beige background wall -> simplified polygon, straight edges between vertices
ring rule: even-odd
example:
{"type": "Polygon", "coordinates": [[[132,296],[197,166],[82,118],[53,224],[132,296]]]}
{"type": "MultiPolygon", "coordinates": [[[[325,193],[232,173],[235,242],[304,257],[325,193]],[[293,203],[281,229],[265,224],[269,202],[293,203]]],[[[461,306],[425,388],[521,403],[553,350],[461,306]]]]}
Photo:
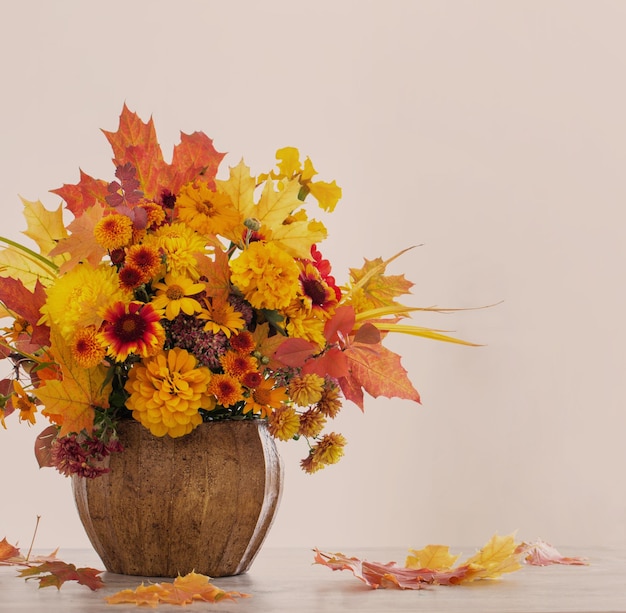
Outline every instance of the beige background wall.
{"type": "MultiPolygon", "coordinates": [[[[345,0],[237,2],[137,0],[100,2],[24,0],[4,5],[0,110],[1,233],[17,239],[24,226],[18,194],[54,209],[60,201],[47,190],[78,181],[79,166],[93,176],[112,177],[111,152],[99,129],[115,130],[123,102],[147,119],[152,114],[167,155],[181,131],[205,130],[233,166],[243,156],[256,173],[272,167],[276,148],[293,144],[310,156],[323,176],[344,186],[344,201],[327,221],[331,237],[322,245],[342,282],[349,266],[420,243],[392,268],[416,282],[411,304],[468,307],[505,301],[493,309],[417,319],[416,323],[450,329],[485,346],[476,350],[403,337],[393,341],[423,398],[422,407],[395,400],[368,401],[365,414],[347,405],[336,427],[350,440],[343,462],[312,477],[301,473],[297,465],[306,450],[296,443],[281,445],[286,465],[286,491],[269,543],[346,549],[360,545],[414,547],[433,542],[479,545],[493,533],[517,530],[521,539],[543,538],[557,545],[626,545],[625,287],[626,117],[626,3],[619,1],[388,1],[345,0]]],[[[27,545],[37,513],[43,516],[38,542],[41,547],[79,547],[87,544],[74,510],[67,481],[50,470],[38,471],[30,449],[41,424],[30,429],[13,418],[0,434],[2,509],[0,535],[27,545]]]]}

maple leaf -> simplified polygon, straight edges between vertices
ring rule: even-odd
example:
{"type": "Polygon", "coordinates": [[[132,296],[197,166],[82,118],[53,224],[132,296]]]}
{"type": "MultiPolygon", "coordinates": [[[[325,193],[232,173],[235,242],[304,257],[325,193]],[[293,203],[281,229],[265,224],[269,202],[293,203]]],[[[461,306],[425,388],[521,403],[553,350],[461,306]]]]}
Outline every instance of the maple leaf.
{"type": "Polygon", "coordinates": [[[275,190],[272,182],[268,181],[265,183],[254,215],[263,225],[272,230],[280,227],[288,216],[295,210],[302,205],[302,201],[297,198],[300,190],[300,185],[297,180],[290,180],[282,183],[282,189],[275,190]]]}
{"type": "Polygon", "coordinates": [[[218,190],[228,195],[235,209],[240,212],[243,218],[249,218],[254,216],[255,207],[254,200],[254,192],[256,185],[255,179],[251,176],[249,167],[245,165],[242,159],[237,166],[229,168],[229,180],[216,180],[218,190]]]}
{"type": "Polygon", "coordinates": [[[265,366],[271,370],[277,370],[284,365],[274,358],[275,354],[279,347],[288,339],[284,336],[277,334],[270,335],[270,327],[269,323],[265,322],[257,325],[252,334],[255,342],[255,350],[262,356],[270,360],[265,366]]]}
{"type": "Polygon", "coordinates": [[[563,556],[555,547],[540,539],[538,540],[532,543],[522,543],[518,548],[518,552],[524,556],[524,560],[530,565],[543,566],[555,564],[572,565],[588,565],[587,558],[577,557],[571,557],[563,556]]]}
{"type": "Polygon", "coordinates": [[[358,292],[361,297],[360,301],[366,304],[368,308],[378,308],[397,304],[396,297],[409,293],[414,284],[406,279],[403,275],[384,275],[387,265],[408,250],[404,250],[384,262],[380,257],[373,260],[364,259],[365,263],[361,269],[350,269],[350,285],[343,290],[348,294],[358,292]]]}
{"type": "Polygon", "coordinates": [[[24,213],[27,223],[27,230],[22,233],[34,240],[38,246],[42,255],[48,255],[59,240],[67,236],[67,232],[65,228],[63,220],[62,207],[60,206],[54,211],[47,210],[40,201],[31,201],[21,198],[24,205],[24,213]]]}
{"type": "Polygon", "coordinates": [[[105,204],[105,198],[107,194],[107,182],[94,178],[80,170],[80,179],[78,184],[65,184],[60,188],[50,191],[60,196],[65,201],[67,209],[71,211],[75,217],[79,217],[85,210],[91,207],[97,202],[101,204],[105,204]]]}
{"type": "Polygon", "coordinates": [[[58,269],[55,263],[26,247],[4,237],[0,237],[0,241],[10,246],[0,251],[0,277],[5,278],[19,278],[27,288],[32,290],[38,281],[52,282],[56,278],[58,269]]]}
{"type": "Polygon", "coordinates": [[[16,547],[10,544],[5,537],[0,543],[0,564],[14,564],[16,559],[20,559],[20,550],[16,547]]]}
{"type": "Polygon", "coordinates": [[[329,212],[333,211],[342,196],[342,189],[336,183],[334,180],[330,183],[322,181],[317,181],[308,183],[309,190],[312,196],[318,200],[320,207],[329,212]]]}
{"type": "Polygon", "coordinates": [[[107,368],[101,365],[91,368],[85,368],[78,365],[73,360],[69,346],[62,339],[57,331],[53,330],[51,334],[51,353],[54,360],[60,367],[63,380],[49,380],[32,392],[46,408],[41,412],[52,421],[60,426],[59,436],[64,436],[73,432],[78,433],[84,430],[89,434],[93,428],[94,407],[108,408],[108,399],[112,385],[109,380],[106,384],[107,374],[107,368]]]}
{"type": "Polygon", "coordinates": [[[215,187],[215,178],[220,164],[225,155],[214,148],[213,141],[202,132],[195,132],[189,135],[181,132],[181,139],[179,144],[174,147],[172,163],[168,171],[171,176],[171,191],[175,193],[185,184],[201,174],[204,180],[208,182],[210,189],[215,187]]]}
{"type": "Polygon", "coordinates": [[[29,579],[36,579],[39,583],[40,588],[53,586],[60,589],[63,584],[68,581],[75,581],[80,584],[88,587],[93,591],[105,586],[102,580],[99,576],[103,571],[87,567],[78,568],[73,564],[69,564],[59,560],[51,560],[42,563],[30,566],[20,571],[19,576],[29,579]]]}
{"type": "Polygon", "coordinates": [[[428,545],[420,550],[414,550],[410,549],[404,565],[408,568],[426,568],[434,570],[447,570],[452,567],[460,556],[450,554],[448,546],[440,545],[428,545]]]}
{"type": "Polygon", "coordinates": [[[205,256],[198,256],[197,260],[199,273],[206,278],[205,289],[207,296],[220,299],[228,300],[231,290],[230,275],[230,271],[228,263],[228,256],[223,247],[217,240],[215,243],[213,260],[205,256]]]}
{"type": "Polygon", "coordinates": [[[61,265],[60,272],[63,274],[82,261],[88,261],[95,269],[107,251],[97,243],[94,237],[94,227],[103,218],[104,208],[97,204],[85,210],[81,216],[75,219],[68,225],[71,235],[61,241],[51,250],[50,255],[68,254],[68,259],[61,265]]]}
{"type": "Polygon", "coordinates": [[[518,545],[512,535],[502,536],[494,535],[486,545],[479,550],[476,554],[465,561],[464,565],[468,567],[469,571],[466,581],[473,581],[477,579],[492,578],[496,578],[505,573],[513,572],[521,568],[519,561],[518,545]]]}
{"type": "Polygon", "coordinates": [[[28,322],[32,328],[32,339],[33,343],[41,347],[49,345],[50,339],[50,331],[47,325],[37,325],[41,316],[40,311],[40,307],[46,302],[46,296],[44,287],[37,278],[33,291],[27,289],[20,279],[8,277],[3,279],[0,285],[0,300],[5,306],[28,322]]]}
{"type": "Polygon", "coordinates": [[[363,410],[363,396],[359,390],[363,388],[369,395],[375,398],[381,396],[400,398],[420,402],[420,397],[407,375],[407,371],[401,366],[401,357],[380,344],[352,342],[343,352],[347,362],[348,374],[339,380],[340,385],[345,396],[354,402],[363,410]]]}
{"type": "Polygon", "coordinates": [[[305,259],[310,258],[311,246],[323,240],[327,237],[327,231],[324,225],[320,221],[303,219],[285,223],[280,226],[275,228],[272,233],[272,240],[279,241],[284,248],[294,257],[305,259]]]}
{"type": "Polygon", "coordinates": [[[223,600],[232,600],[249,597],[250,595],[234,591],[225,591],[211,583],[207,576],[191,572],[184,576],[177,577],[172,583],[168,582],[155,583],[147,586],[143,584],[134,589],[126,589],[106,598],[107,604],[135,604],[140,605],[145,604],[154,606],[161,603],[165,604],[180,605],[190,604],[194,601],[212,602],[214,603],[223,600]]]}

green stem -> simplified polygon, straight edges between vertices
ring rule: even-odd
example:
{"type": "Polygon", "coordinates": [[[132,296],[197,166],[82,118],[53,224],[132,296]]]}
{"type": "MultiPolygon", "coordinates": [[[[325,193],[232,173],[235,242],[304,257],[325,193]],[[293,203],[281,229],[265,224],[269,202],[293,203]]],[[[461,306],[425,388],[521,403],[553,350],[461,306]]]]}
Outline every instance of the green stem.
{"type": "Polygon", "coordinates": [[[40,265],[44,265],[48,268],[48,272],[52,271],[58,274],[58,267],[50,260],[23,245],[5,237],[0,236],[0,241],[5,243],[12,247],[21,251],[37,261],[36,263],[40,265]]]}

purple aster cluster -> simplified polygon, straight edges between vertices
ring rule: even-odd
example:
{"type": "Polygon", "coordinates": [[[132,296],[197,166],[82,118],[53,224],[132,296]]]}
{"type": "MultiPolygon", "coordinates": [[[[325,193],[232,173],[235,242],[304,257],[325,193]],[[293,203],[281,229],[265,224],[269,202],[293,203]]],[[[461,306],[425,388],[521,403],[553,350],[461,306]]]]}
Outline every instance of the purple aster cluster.
{"type": "Polygon", "coordinates": [[[182,348],[194,355],[200,364],[206,366],[215,372],[221,368],[220,357],[226,352],[228,345],[228,339],[224,333],[220,332],[215,334],[204,330],[205,322],[184,314],[180,314],[174,320],[164,322],[169,346],[182,348]]]}

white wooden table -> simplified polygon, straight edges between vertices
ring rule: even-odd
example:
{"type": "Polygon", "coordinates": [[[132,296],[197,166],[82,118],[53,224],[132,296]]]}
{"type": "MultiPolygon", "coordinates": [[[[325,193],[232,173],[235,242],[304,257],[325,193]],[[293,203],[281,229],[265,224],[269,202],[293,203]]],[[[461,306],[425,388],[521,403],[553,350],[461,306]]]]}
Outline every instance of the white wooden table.
{"type": "MultiPolygon", "coordinates": [[[[251,594],[251,598],[213,604],[197,602],[184,608],[170,605],[159,605],[156,611],[208,611],[238,613],[321,613],[330,612],[389,613],[397,611],[439,613],[626,613],[626,551],[603,549],[573,549],[561,546],[559,550],[565,555],[581,555],[589,558],[590,566],[570,566],[526,567],[497,581],[483,581],[464,586],[447,587],[439,586],[417,591],[403,591],[387,589],[372,590],[356,579],[347,571],[334,571],[312,563],[314,554],[308,549],[263,549],[248,573],[237,577],[216,579],[212,582],[226,590],[234,590],[251,594]]],[[[26,581],[18,577],[16,567],[0,567],[0,612],[5,613],[111,613],[152,609],[130,605],[107,605],[103,598],[122,589],[137,587],[144,579],[103,573],[106,587],[96,592],[72,583],[66,583],[59,592],[54,588],[39,589],[36,581],[26,581]]],[[[404,561],[405,551],[377,549],[343,551],[348,555],[354,555],[378,562],[404,561]]],[[[61,550],[58,557],[66,562],[103,569],[96,553],[86,550],[61,550]]],[[[453,548],[469,555],[476,550],[471,548],[453,548]]]]}

